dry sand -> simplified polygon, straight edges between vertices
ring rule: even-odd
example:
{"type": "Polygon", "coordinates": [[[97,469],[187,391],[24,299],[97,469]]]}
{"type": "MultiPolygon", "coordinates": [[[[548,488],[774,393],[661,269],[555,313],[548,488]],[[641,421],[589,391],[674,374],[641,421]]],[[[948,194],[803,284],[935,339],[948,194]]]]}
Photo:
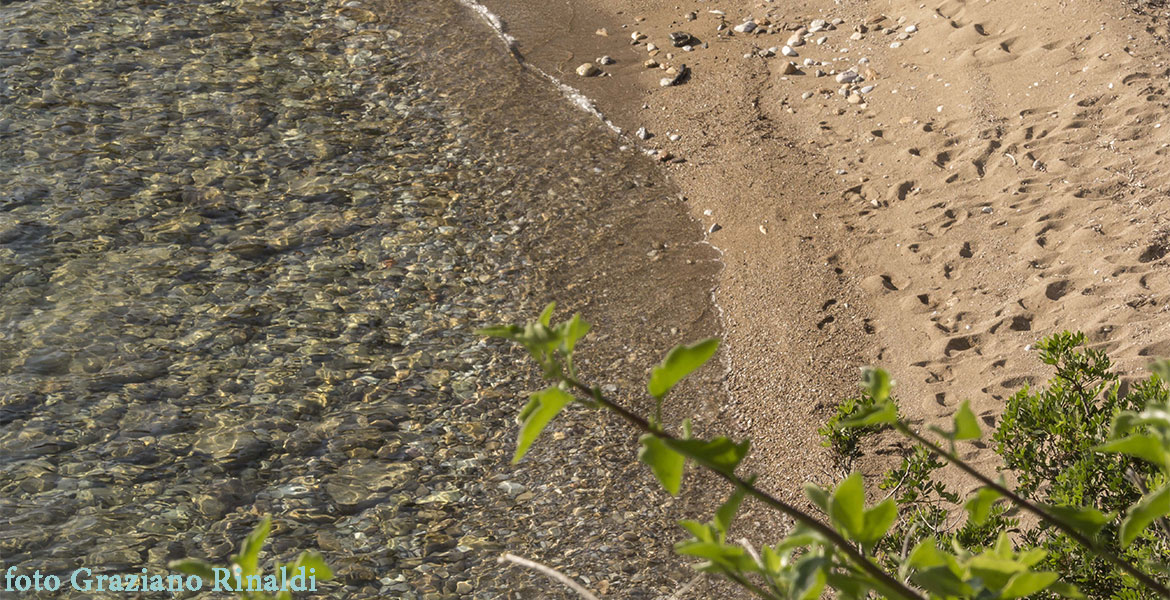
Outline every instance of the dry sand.
{"type": "MultiPolygon", "coordinates": [[[[747,2],[728,0],[487,0],[484,4],[501,16],[523,58],[584,92],[636,144],[685,159],[663,164],[686,196],[694,218],[720,227],[707,237],[724,255],[715,298],[721,308],[728,352],[726,423],[756,441],[753,469],[763,473],[765,485],[783,497],[797,498],[802,481],[834,478],[815,431],[839,399],[855,390],[858,366],[878,363],[894,373],[904,414],[923,423],[941,422],[965,399],[992,425],[1012,391],[1049,375],[1029,349],[1039,338],[1065,329],[1085,331],[1094,345],[1107,349],[1125,375],[1142,376],[1150,358],[1170,355],[1170,68],[1164,4],[1142,1],[1143,15],[1116,1],[1047,2],[902,0],[747,2]],[[838,17],[841,25],[808,36],[793,58],[759,55],[765,49],[784,46],[795,27],[838,17]],[[660,87],[661,70],[643,67],[649,42],[657,45],[659,63],[690,66],[691,78],[680,86],[660,87]],[[817,77],[815,71],[841,72],[853,67],[875,88],[850,103],[833,76],[817,77]],[[671,47],[668,33],[687,30],[708,46],[687,52],[671,47]],[[579,77],[575,68],[604,54],[617,60],[598,77],[579,77]],[[750,17],[764,24],[753,35],[731,31],[750,17]],[[642,126],[655,135],[644,142],[631,134],[642,126]],[[801,65],[798,74],[783,75],[789,60],[801,65]],[[632,46],[634,30],[648,37],[632,46]],[[807,57],[825,64],[804,67],[807,57]]],[[[988,450],[973,456],[990,467],[988,450]]]]}

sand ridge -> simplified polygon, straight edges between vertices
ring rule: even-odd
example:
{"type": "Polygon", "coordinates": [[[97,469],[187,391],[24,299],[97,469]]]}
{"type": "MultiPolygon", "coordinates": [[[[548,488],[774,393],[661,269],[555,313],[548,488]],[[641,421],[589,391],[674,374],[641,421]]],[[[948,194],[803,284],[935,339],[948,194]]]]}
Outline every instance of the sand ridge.
{"type": "MultiPolygon", "coordinates": [[[[626,133],[644,126],[653,137],[629,142],[678,157],[664,163],[726,264],[714,296],[723,311],[729,361],[724,426],[756,441],[753,469],[765,473],[765,485],[783,497],[796,498],[801,480],[829,481],[833,474],[815,432],[837,400],[854,390],[858,365],[881,364],[894,374],[905,414],[920,423],[940,423],[966,398],[991,426],[1010,393],[1049,376],[1030,349],[1038,338],[1067,329],[1085,331],[1093,344],[1108,349],[1124,374],[1140,377],[1151,358],[1170,355],[1170,58],[1165,44],[1167,15],[1152,5],[1144,16],[1107,0],[1051,3],[992,0],[793,2],[602,0],[518,3],[487,0],[509,26],[522,56],[582,90],[626,133]],[[693,74],[682,86],[660,87],[661,70],[642,65],[649,57],[665,65],[687,64],[693,74]],[[776,51],[815,19],[841,22],[803,37],[790,57],[776,51]],[[605,54],[618,61],[598,77],[578,78],[574,68],[605,54]],[[680,29],[699,39],[692,53],[672,47],[667,34],[680,29]],[[843,90],[834,75],[852,70],[865,78],[843,90]],[[750,35],[732,29],[750,19],[759,25],[750,35]],[[635,30],[647,37],[632,45],[635,30]]],[[[991,469],[989,450],[972,455],[991,469]]]]}

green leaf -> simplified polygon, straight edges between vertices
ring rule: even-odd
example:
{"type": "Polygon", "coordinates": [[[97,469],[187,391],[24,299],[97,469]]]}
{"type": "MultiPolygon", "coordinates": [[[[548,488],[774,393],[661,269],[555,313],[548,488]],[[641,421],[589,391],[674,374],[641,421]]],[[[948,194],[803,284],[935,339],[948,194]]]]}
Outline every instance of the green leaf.
{"type": "Polygon", "coordinates": [[[995,544],[991,551],[984,553],[988,556],[1009,560],[1014,556],[1013,545],[1006,531],[1001,531],[998,536],[995,544]]]}
{"type": "Polygon", "coordinates": [[[1149,434],[1135,434],[1124,438],[1113,440],[1094,449],[1100,452],[1107,453],[1119,453],[1135,457],[1163,468],[1170,468],[1170,457],[1160,440],[1149,434]]]}
{"type": "Polygon", "coordinates": [[[575,348],[576,343],[590,331],[591,325],[581,319],[579,314],[574,314],[570,320],[557,326],[561,331],[561,348],[566,354],[571,354],[575,348]]]}
{"type": "Polygon", "coordinates": [[[828,564],[828,560],[821,556],[805,556],[795,566],[795,575],[792,580],[789,597],[798,600],[814,600],[820,597],[826,583],[826,577],[825,568],[828,564]]]}
{"type": "Polygon", "coordinates": [[[725,502],[716,510],[714,524],[723,536],[726,536],[731,523],[741,503],[745,496],[745,490],[737,488],[725,502]]]}
{"type": "Polygon", "coordinates": [[[1041,562],[1048,554],[1047,550],[1040,548],[1029,548],[1021,551],[1016,558],[1022,564],[1026,567],[1033,567],[1041,562]]]}
{"type": "Polygon", "coordinates": [[[937,540],[932,536],[920,541],[911,552],[906,563],[911,567],[920,570],[937,566],[947,565],[947,561],[943,554],[937,547],[937,540]]]}
{"type": "Polygon", "coordinates": [[[171,570],[190,575],[194,575],[199,577],[205,581],[210,581],[214,579],[214,567],[210,564],[204,561],[197,559],[188,558],[169,562],[167,567],[171,570]]]}
{"type": "Polygon", "coordinates": [[[715,471],[729,475],[733,474],[735,469],[745,456],[750,446],[750,441],[746,440],[738,444],[725,437],[720,437],[710,441],[695,439],[667,439],[663,441],[672,449],[715,471]]]}
{"type": "Polygon", "coordinates": [[[819,542],[827,542],[823,534],[803,524],[798,523],[793,529],[791,533],[775,546],[776,551],[783,554],[797,548],[803,548],[819,542]]]}
{"type": "Polygon", "coordinates": [[[502,325],[498,326],[491,326],[475,330],[475,334],[490,337],[495,337],[514,340],[519,338],[523,331],[522,327],[514,325],[502,325]]]}
{"type": "Polygon", "coordinates": [[[970,521],[975,525],[983,525],[989,516],[993,505],[1002,495],[997,491],[989,487],[983,487],[964,504],[964,508],[969,514],[970,521]]]}
{"type": "Polygon", "coordinates": [[[1058,581],[1047,587],[1048,592],[1067,598],[1075,600],[1083,600],[1086,598],[1075,585],[1064,582],[1058,581]]]}
{"type": "Polygon", "coordinates": [[[1129,509],[1120,531],[1120,541],[1123,549],[1128,547],[1151,522],[1170,513],[1170,480],[1158,489],[1146,495],[1136,504],[1129,509]]]}
{"type": "Polygon", "coordinates": [[[663,398],[678,382],[705,363],[717,351],[719,344],[719,340],[715,338],[709,338],[688,346],[680,345],[675,347],[670,351],[662,362],[654,367],[648,386],[649,394],[658,399],[663,398]]]}
{"type": "Polygon", "coordinates": [[[656,477],[668,492],[676,497],[679,493],[685,464],[685,457],[668,447],[661,439],[651,434],[646,434],[639,438],[642,446],[638,454],[638,459],[649,466],[656,477]]]}
{"type": "Polygon", "coordinates": [[[680,520],[678,524],[689,531],[697,541],[708,542],[714,542],[716,538],[710,526],[704,523],[692,520],[680,520]]]}
{"type": "Polygon", "coordinates": [[[266,516],[246,537],[238,554],[232,558],[233,563],[239,566],[243,577],[260,573],[258,567],[259,555],[271,528],[271,517],[266,516]]]}
{"type": "Polygon", "coordinates": [[[897,507],[893,499],[888,498],[873,508],[865,511],[863,528],[857,541],[869,550],[882,539],[897,518],[897,507]]]}
{"type": "Polygon", "coordinates": [[[1053,514],[1085,536],[1091,538],[1095,537],[1112,519],[1114,515],[1107,515],[1094,508],[1088,507],[1077,507],[1073,506],[1041,504],[1047,511],[1053,514]]]}
{"type": "Polygon", "coordinates": [[[754,570],[758,568],[754,561],[746,552],[745,548],[715,542],[683,541],[675,545],[675,551],[679,554],[705,559],[732,570],[754,570]]]}
{"type": "Polygon", "coordinates": [[[784,558],[770,546],[764,545],[762,552],[762,560],[764,568],[768,573],[775,574],[780,572],[784,565],[784,558]]]}
{"type": "Polygon", "coordinates": [[[841,421],[838,426],[844,429],[863,427],[875,425],[894,425],[897,421],[897,409],[895,405],[892,401],[887,400],[880,403],[867,407],[861,409],[848,419],[841,421]]]}
{"type": "Polygon", "coordinates": [[[986,587],[993,588],[1001,588],[1006,585],[1009,579],[1018,573],[1029,571],[1027,566],[1015,560],[994,555],[999,554],[998,550],[993,553],[983,554],[973,557],[966,563],[972,574],[982,579],[986,587]]]}
{"type": "Polygon", "coordinates": [[[884,369],[867,367],[862,369],[862,386],[873,400],[875,404],[880,404],[888,399],[893,385],[888,373],[884,369]]]}
{"type": "Polygon", "coordinates": [[[912,582],[933,594],[947,598],[954,597],[964,598],[973,596],[974,592],[973,588],[953,573],[948,566],[937,566],[915,571],[910,578],[912,582]]]}
{"type": "Polygon", "coordinates": [[[954,439],[959,440],[965,440],[980,439],[982,435],[981,429],[972,410],[970,409],[969,402],[965,400],[958,411],[955,415],[953,420],[955,429],[954,435],[954,439]]]}
{"type": "Polygon", "coordinates": [[[572,396],[559,388],[554,386],[532,394],[531,399],[521,413],[522,424],[518,440],[518,445],[512,461],[514,465],[523,457],[543,430],[562,409],[573,400],[572,396]]]}
{"type": "Polygon", "coordinates": [[[550,302],[545,308],[540,315],[538,321],[546,327],[549,327],[551,323],[551,318],[556,306],[556,302],[550,302]]]}
{"type": "Polygon", "coordinates": [[[1109,437],[1112,440],[1120,438],[1140,425],[1140,418],[1135,412],[1129,411],[1123,411],[1114,416],[1111,426],[1109,437]]]}
{"type": "Polygon", "coordinates": [[[293,564],[292,570],[296,572],[303,566],[306,570],[306,574],[315,576],[318,581],[327,581],[333,579],[333,573],[321,554],[315,551],[306,551],[301,553],[293,564]]]}
{"type": "Polygon", "coordinates": [[[863,481],[860,473],[854,472],[837,487],[830,501],[829,508],[829,515],[832,521],[841,529],[845,536],[854,541],[859,541],[864,528],[864,502],[865,498],[863,481]]]}
{"type": "Polygon", "coordinates": [[[1059,578],[1058,573],[1048,572],[1038,572],[1029,571],[1016,574],[1009,579],[1006,586],[1000,591],[1000,598],[1007,600],[1026,597],[1045,589],[1059,578]]]}
{"type": "Polygon", "coordinates": [[[825,489],[818,485],[807,481],[804,485],[804,492],[806,496],[811,501],[827,515],[829,512],[829,494],[825,489]]]}

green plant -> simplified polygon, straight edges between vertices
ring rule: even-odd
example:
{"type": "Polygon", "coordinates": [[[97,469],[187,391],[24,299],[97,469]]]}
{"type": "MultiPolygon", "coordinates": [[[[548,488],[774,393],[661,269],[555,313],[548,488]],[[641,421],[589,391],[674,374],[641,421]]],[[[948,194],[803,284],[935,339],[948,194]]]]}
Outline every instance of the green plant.
{"type": "MultiPolygon", "coordinates": [[[[1050,504],[1089,504],[1106,513],[1122,512],[1142,498],[1144,488],[1158,484],[1157,468],[1133,456],[1092,451],[1109,440],[1111,424],[1124,411],[1137,411],[1168,402],[1167,392],[1157,376],[1136,386],[1128,394],[1120,395],[1117,375],[1111,371],[1112,363],[1104,351],[1085,347],[1084,334],[1064,332],[1042,340],[1036,345],[1041,361],[1055,368],[1055,376],[1039,390],[1024,388],[1009,399],[1000,425],[992,437],[1006,468],[1016,476],[1019,490],[1050,504]]],[[[1141,584],[1110,569],[1059,532],[1035,526],[1024,531],[1024,539],[1049,551],[1044,565],[1065,570],[1090,598],[1108,598],[1143,593],[1141,584]]],[[[1109,549],[1139,563],[1167,553],[1165,533],[1151,528],[1123,550],[1117,538],[1116,523],[1105,526],[1109,549]]]]}
{"type": "MultiPolygon", "coordinates": [[[[697,569],[727,578],[761,598],[817,598],[829,586],[841,597],[859,599],[869,597],[1007,599],[1047,593],[1074,598],[1082,597],[1076,586],[1061,580],[1060,573],[1037,568],[1048,555],[1044,548],[1015,547],[1005,532],[999,532],[992,546],[980,549],[964,548],[958,535],[941,548],[936,537],[927,537],[898,555],[882,550],[899,513],[891,497],[867,508],[864,484],[859,474],[852,474],[831,490],[806,483],[805,494],[825,516],[824,520],[756,488],[754,476],[736,473],[751,444],[724,437],[696,438],[689,420],[670,428],[662,420],[662,404],[673,387],[717,352],[718,341],[710,339],[672,349],[652,371],[647,390],[655,404],[654,414],[647,419],[606,397],[599,386],[581,382],[572,359],[577,344],[590,328],[577,315],[555,326],[551,320],[554,305],[550,304],[535,322],[482,329],[482,334],[523,344],[552,385],[532,394],[519,417],[521,427],[514,461],[519,461],[558,413],[571,404],[613,412],[641,432],[639,456],[669,493],[679,495],[687,462],[697,464],[733,486],[731,497],[708,522],[683,521],[692,538],[675,545],[678,553],[700,559],[697,569]],[[728,544],[727,532],[741,503],[750,497],[797,520],[795,528],[779,543],[756,550],[749,543],[728,544]]],[[[997,504],[1003,500],[1037,517],[1153,592],[1170,597],[1167,585],[1101,543],[1099,533],[1114,517],[1089,506],[1037,504],[975,470],[957,456],[956,442],[981,439],[982,430],[966,402],[954,415],[951,429],[931,428],[937,438],[929,439],[900,418],[890,395],[892,382],[884,370],[866,369],[862,384],[871,403],[852,411],[836,425],[842,428],[890,427],[933,456],[948,462],[980,482],[984,486],[964,502],[973,532],[988,525],[992,516],[1004,514],[997,504]]],[[[1162,406],[1163,418],[1145,411],[1115,422],[1110,444],[1096,449],[1105,452],[1141,453],[1140,458],[1162,460],[1170,470],[1170,410],[1162,406]],[[1159,417],[1167,424],[1161,435],[1123,444],[1123,435],[1149,435],[1159,417]]],[[[1121,524],[1121,546],[1125,547],[1152,522],[1170,512],[1170,488],[1164,485],[1132,507],[1121,524]]],[[[907,465],[906,473],[928,473],[932,465],[907,465]]]]}
{"type": "Polygon", "coordinates": [[[860,396],[847,398],[841,402],[824,426],[818,428],[818,433],[823,437],[822,445],[831,449],[838,464],[845,471],[851,470],[852,464],[860,455],[859,447],[863,437],[876,432],[881,428],[876,427],[842,428],[840,423],[847,421],[861,411],[872,407],[874,403],[873,398],[863,392],[860,396]]]}
{"type": "Polygon", "coordinates": [[[291,565],[273,564],[272,572],[265,575],[259,565],[259,555],[271,529],[271,517],[265,517],[246,537],[238,553],[232,556],[229,567],[216,567],[202,560],[189,558],[173,561],[168,565],[170,569],[200,578],[205,585],[210,585],[210,591],[221,591],[234,592],[243,600],[291,600],[291,591],[317,591],[316,582],[332,580],[333,573],[320,554],[314,551],[303,551],[291,565]]]}
{"type": "MultiPolygon", "coordinates": [[[[997,430],[992,435],[996,451],[1004,460],[1004,468],[1018,480],[1017,492],[1051,505],[1088,505],[1106,513],[1122,511],[1137,502],[1146,488],[1157,488],[1161,480],[1153,466],[1129,456],[1096,452],[1092,449],[1109,441],[1111,422],[1124,410],[1139,411],[1148,406],[1167,403],[1167,392],[1157,376],[1135,385],[1128,395],[1119,395],[1118,377],[1110,371],[1111,363],[1105,352],[1086,348],[1084,335],[1064,332],[1038,342],[1039,359],[1057,370],[1052,380],[1038,389],[1024,388],[1010,398],[997,430]]],[[[921,447],[915,447],[898,468],[886,473],[881,488],[890,490],[899,508],[899,517],[885,550],[896,551],[896,537],[905,536],[902,547],[930,535],[973,549],[994,545],[999,531],[1017,530],[1020,520],[1010,516],[1008,506],[995,505],[985,524],[977,526],[969,520],[959,526],[950,517],[960,498],[932,475],[943,463],[921,447]]],[[[1039,566],[1064,573],[1090,598],[1151,597],[1141,583],[1108,565],[1057,529],[1040,525],[1018,531],[1018,538],[1026,545],[1040,547],[1049,552],[1039,566]]],[[[1103,546],[1139,565],[1167,555],[1165,528],[1148,528],[1125,550],[1118,545],[1116,522],[1104,526],[1103,546]]],[[[844,402],[838,412],[850,409],[852,403],[844,402]]],[[[852,442],[854,448],[863,442],[859,439],[852,442]]]]}

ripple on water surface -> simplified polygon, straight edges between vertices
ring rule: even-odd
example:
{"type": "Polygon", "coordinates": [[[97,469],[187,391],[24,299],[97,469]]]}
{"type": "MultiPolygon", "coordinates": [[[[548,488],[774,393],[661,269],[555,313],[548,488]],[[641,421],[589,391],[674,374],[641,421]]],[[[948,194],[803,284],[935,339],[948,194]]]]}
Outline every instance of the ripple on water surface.
{"type": "Polygon", "coordinates": [[[488,366],[489,352],[470,327],[519,317],[531,306],[532,246],[549,220],[573,217],[585,228],[595,224],[580,208],[599,195],[637,195],[654,173],[629,154],[618,154],[607,131],[515,65],[486,28],[476,28],[455,3],[405,15],[403,2],[28,0],[0,6],[0,375],[0,553],[6,564],[62,573],[83,565],[100,572],[161,568],[168,560],[191,555],[224,561],[260,513],[277,517],[273,551],[284,559],[303,548],[319,548],[340,568],[341,596],[422,597],[426,591],[465,592],[472,567],[500,535],[464,523],[464,512],[486,493],[487,454],[509,443],[511,409],[493,400],[525,385],[488,366]]]}

